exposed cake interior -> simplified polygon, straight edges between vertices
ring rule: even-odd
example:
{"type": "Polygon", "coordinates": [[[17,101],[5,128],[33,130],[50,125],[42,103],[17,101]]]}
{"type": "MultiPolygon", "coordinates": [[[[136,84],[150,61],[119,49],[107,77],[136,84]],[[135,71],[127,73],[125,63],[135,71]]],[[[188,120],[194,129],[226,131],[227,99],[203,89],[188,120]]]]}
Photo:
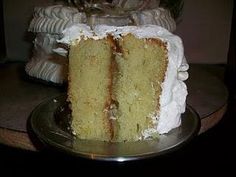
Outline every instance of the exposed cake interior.
{"type": "Polygon", "coordinates": [[[185,99],[187,94],[186,87],[182,80],[187,78],[186,74],[187,64],[182,66],[183,54],[183,50],[181,40],[163,29],[155,26],[139,28],[137,27],[111,27],[103,26],[95,28],[93,31],[86,26],[80,26],[74,34],[66,35],[62,40],[62,42],[71,44],[69,56],[69,84],[68,99],[71,103],[72,113],[72,127],[78,137],[82,139],[87,139],[107,141],[135,141],[149,138],[153,138],[159,133],[165,133],[180,125],[180,115],[185,109],[185,99]],[[143,34],[141,38],[139,34],[143,34]]]}
{"type": "Polygon", "coordinates": [[[110,69],[112,53],[111,47],[108,41],[105,39],[95,40],[89,39],[87,40],[81,40],[78,45],[71,46],[69,60],[69,92],[68,97],[72,107],[72,118],[73,116],[72,127],[73,129],[80,138],[85,139],[96,139],[109,140],[111,136],[110,137],[109,125],[109,121],[106,115],[105,108],[110,95],[109,91],[110,79],[110,69]]]}
{"type": "Polygon", "coordinates": [[[125,140],[137,140],[142,137],[143,132],[148,129],[153,128],[156,126],[152,120],[152,117],[159,114],[159,99],[161,92],[161,84],[164,80],[165,74],[167,67],[167,53],[165,44],[161,41],[157,39],[139,39],[131,34],[129,34],[119,39],[119,46],[121,53],[116,56],[116,61],[118,65],[118,74],[117,78],[113,84],[113,93],[116,100],[119,105],[118,108],[117,122],[119,126],[119,131],[116,139],[120,141],[125,140]]]}

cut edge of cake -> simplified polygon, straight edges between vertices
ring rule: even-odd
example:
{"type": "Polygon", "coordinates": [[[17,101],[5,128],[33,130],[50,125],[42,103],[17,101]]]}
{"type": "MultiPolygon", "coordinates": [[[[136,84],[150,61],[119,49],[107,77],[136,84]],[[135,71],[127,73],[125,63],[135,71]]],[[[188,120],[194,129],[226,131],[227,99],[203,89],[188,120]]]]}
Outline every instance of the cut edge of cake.
{"type": "MultiPolygon", "coordinates": [[[[179,72],[183,75],[187,72],[188,66],[186,62],[184,62],[183,47],[181,39],[162,28],[154,25],[151,25],[139,27],[133,26],[128,27],[100,26],[96,26],[92,31],[88,26],[81,24],[68,29],[64,33],[64,38],[60,42],[66,43],[76,47],[81,40],[92,39],[96,41],[103,39],[106,39],[107,41],[112,42],[111,48],[113,51],[113,59],[115,56],[115,66],[119,65],[117,58],[121,57],[120,54],[122,50],[121,44],[127,36],[132,36],[140,41],[158,41],[159,45],[164,47],[165,54],[168,59],[166,69],[163,78],[164,82],[160,84],[161,92],[159,106],[160,110],[156,109],[157,111],[151,113],[149,122],[153,125],[140,131],[142,132],[131,136],[131,138],[119,138],[119,128],[123,128],[121,132],[125,132],[125,127],[113,128],[117,126],[117,120],[111,114],[110,110],[114,109],[109,107],[115,106],[116,108],[115,112],[119,113],[119,109],[114,103],[117,103],[116,98],[110,99],[107,113],[112,117],[109,121],[109,126],[114,130],[110,131],[110,138],[100,139],[97,140],[112,141],[134,141],[142,139],[147,139],[154,136],[158,133],[167,133],[172,129],[179,126],[181,122],[180,116],[185,110],[185,104],[187,93],[186,86],[183,81],[187,78],[179,77],[179,72]]],[[[136,129],[140,128],[137,123],[136,129]]],[[[90,139],[89,137],[84,139],[90,139]]],[[[74,128],[76,131],[76,126],[74,128]]],[[[131,44],[130,48],[132,48],[131,44]]],[[[112,97],[114,97],[113,93],[112,97]]]]}

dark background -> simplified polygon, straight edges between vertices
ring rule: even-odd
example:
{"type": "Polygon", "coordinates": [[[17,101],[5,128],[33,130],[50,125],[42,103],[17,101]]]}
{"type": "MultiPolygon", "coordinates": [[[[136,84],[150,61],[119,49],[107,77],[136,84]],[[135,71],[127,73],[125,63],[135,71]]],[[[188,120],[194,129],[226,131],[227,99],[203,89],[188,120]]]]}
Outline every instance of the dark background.
{"type": "MultiPolygon", "coordinates": [[[[235,44],[236,39],[235,32],[235,4],[234,6],[234,11],[229,52],[228,55],[228,62],[226,66],[225,81],[229,91],[228,111],[226,113],[223,118],[215,127],[195,138],[189,143],[177,151],[155,158],[131,162],[119,163],[92,161],[74,157],[60,152],[56,152],[49,149],[45,149],[39,152],[33,152],[17,149],[0,144],[0,176],[47,176],[51,175],[80,176],[88,176],[89,174],[93,174],[97,176],[102,176],[127,175],[127,174],[147,176],[159,176],[163,175],[180,176],[184,175],[193,176],[219,175],[222,176],[234,176],[236,170],[235,159],[235,141],[236,129],[235,125],[236,105],[236,86],[236,74],[235,70],[236,66],[235,51],[236,51],[235,44]]],[[[2,3],[0,3],[0,25],[1,29],[0,33],[1,37],[1,57],[5,55],[5,51],[2,14],[2,3]]]]}
{"type": "MultiPolygon", "coordinates": [[[[2,0],[0,0],[0,40],[1,38],[0,43],[0,58],[4,58],[6,53],[5,44],[4,30],[3,15],[3,7],[2,0]]],[[[1,59],[0,61],[1,63],[1,59]]]]}

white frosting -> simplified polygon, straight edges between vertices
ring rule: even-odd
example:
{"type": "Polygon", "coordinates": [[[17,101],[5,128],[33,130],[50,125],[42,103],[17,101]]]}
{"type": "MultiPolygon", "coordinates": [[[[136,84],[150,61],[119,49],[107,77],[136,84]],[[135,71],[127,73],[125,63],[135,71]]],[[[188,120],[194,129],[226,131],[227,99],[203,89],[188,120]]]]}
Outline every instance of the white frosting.
{"type": "Polygon", "coordinates": [[[66,79],[66,74],[64,70],[65,69],[63,65],[57,63],[50,60],[47,60],[47,58],[42,59],[32,58],[31,59],[27,64],[25,68],[26,71],[30,76],[48,81],[55,83],[62,84],[66,79]]]}
{"type": "Polygon", "coordinates": [[[34,11],[34,16],[29,26],[29,31],[34,32],[43,32],[61,34],[61,33],[65,28],[77,23],[85,23],[86,21],[86,17],[85,13],[80,13],[77,8],[62,6],[64,5],[53,5],[55,6],[41,7],[36,7],[34,11]]]}
{"type": "Polygon", "coordinates": [[[118,38],[122,35],[130,33],[134,35],[139,38],[157,38],[167,43],[168,55],[168,65],[164,82],[162,84],[162,93],[160,97],[160,110],[159,114],[154,114],[157,116],[152,116],[153,122],[156,127],[145,131],[143,133],[144,138],[147,138],[156,132],[161,134],[169,132],[172,129],[178,127],[181,123],[181,114],[185,111],[187,91],[187,87],[183,81],[188,77],[187,71],[188,65],[184,56],[184,51],[182,41],[178,36],[172,34],[168,31],[162,27],[153,25],[139,26],[131,26],[119,27],[100,25],[95,27],[93,31],[86,25],[79,24],[74,26],[67,29],[63,32],[64,36],[59,42],[65,43],[70,45],[76,40],[80,40],[81,36],[88,37],[86,38],[100,39],[105,37],[109,34],[115,36],[113,37],[118,38]]]}
{"type": "Polygon", "coordinates": [[[67,62],[66,58],[64,58],[60,56],[55,56],[55,54],[53,51],[56,45],[56,40],[59,39],[59,35],[54,35],[46,33],[38,33],[34,41],[34,46],[33,55],[29,62],[28,61],[25,67],[25,69],[26,73],[33,77],[35,77],[43,80],[61,84],[62,83],[66,80],[67,75],[66,71],[67,65],[66,67],[67,62]]]}
{"type": "Polygon", "coordinates": [[[64,37],[63,38],[63,39],[57,41],[59,42],[67,44],[69,44],[69,45],[76,40],[80,40],[82,36],[85,37],[91,38],[94,37],[93,31],[91,29],[88,25],[84,24],[78,24],[71,26],[72,27],[66,29],[62,32],[64,37]]]}

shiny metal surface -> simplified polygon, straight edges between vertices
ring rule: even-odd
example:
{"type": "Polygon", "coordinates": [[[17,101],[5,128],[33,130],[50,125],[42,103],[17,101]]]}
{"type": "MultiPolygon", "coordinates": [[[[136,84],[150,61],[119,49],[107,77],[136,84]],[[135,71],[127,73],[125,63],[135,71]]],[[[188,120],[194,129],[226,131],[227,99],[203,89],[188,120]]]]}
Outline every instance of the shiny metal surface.
{"type": "Polygon", "coordinates": [[[71,134],[65,131],[58,126],[55,120],[55,112],[58,108],[60,106],[64,104],[66,98],[64,94],[62,96],[50,99],[42,103],[34,109],[31,115],[30,123],[33,131],[41,141],[50,146],[59,150],[61,150],[76,156],[92,159],[110,161],[116,161],[120,162],[125,161],[142,159],[161,155],[178,149],[192,138],[198,133],[200,126],[200,121],[198,116],[195,111],[191,108],[187,106],[186,112],[182,116],[182,122],[181,126],[164,135],[160,135],[159,140],[149,140],[134,142],[129,142],[115,143],[98,141],[86,140],[81,140],[72,136],[71,134]]]}

